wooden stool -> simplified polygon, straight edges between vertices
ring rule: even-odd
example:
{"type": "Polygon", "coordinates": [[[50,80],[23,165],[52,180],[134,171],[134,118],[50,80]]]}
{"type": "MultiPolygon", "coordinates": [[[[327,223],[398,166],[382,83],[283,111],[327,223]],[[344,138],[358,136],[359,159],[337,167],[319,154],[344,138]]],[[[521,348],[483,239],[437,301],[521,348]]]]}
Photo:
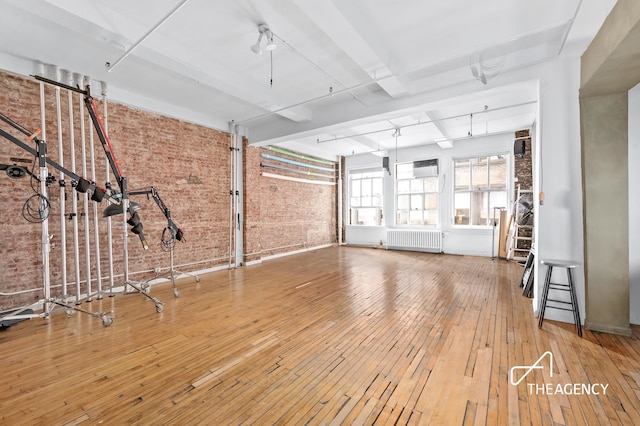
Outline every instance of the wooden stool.
{"type": "Polygon", "coordinates": [[[563,306],[556,306],[550,305],[549,308],[564,310],[573,312],[574,320],[578,335],[582,338],[582,333],[579,310],[578,302],[575,289],[572,271],[578,265],[571,262],[551,260],[542,260],[541,263],[548,266],[542,294],[542,299],[540,307],[538,328],[541,328],[544,318],[544,313],[548,302],[554,302],[563,305],[569,305],[570,308],[563,306]],[[551,282],[552,271],[554,267],[567,269],[568,284],[560,284],[551,282]],[[549,299],[548,294],[550,289],[565,291],[569,292],[570,296],[570,302],[554,299],[549,299]]]}

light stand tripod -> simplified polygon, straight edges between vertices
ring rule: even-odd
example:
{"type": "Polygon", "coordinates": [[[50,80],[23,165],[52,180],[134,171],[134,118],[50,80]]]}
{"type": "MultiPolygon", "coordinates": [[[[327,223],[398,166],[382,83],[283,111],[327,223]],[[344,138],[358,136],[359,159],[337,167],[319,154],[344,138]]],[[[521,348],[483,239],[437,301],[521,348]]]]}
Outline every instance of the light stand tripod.
{"type": "MultiPolygon", "coordinates": [[[[161,239],[161,246],[163,251],[169,251],[170,255],[170,269],[168,274],[164,278],[172,280],[174,296],[179,297],[180,293],[177,289],[175,278],[176,274],[190,276],[194,278],[196,283],[200,282],[200,276],[189,273],[178,271],[174,265],[174,249],[177,241],[186,241],[182,229],[178,227],[172,219],[170,211],[164,203],[155,187],[151,187],[148,189],[133,191],[129,195],[147,195],[152,197],[167,220],[168,224],[163,231],[161,239]]],[[[149,281],[159,278],[157,270],[156,276],[146,282],[148,286],[149,281]]]]}
{"type": "Polygon", "coordinates": [[[50,204],[46,196],[47,186],[55,180],[50,177],[47,167],[48,164],[65,174],[73,179],[75,189],[79,192],[93,191],[92,201],[100,202],[106,195],[104,190],[77,175],[46,156],[47,150],[46,142],[38,137],[39,132],[31,132],[4,115],[0,113],[0,119],[26,136],[35,143],[35,149],[27,145],[4,130],[0,129],[0,135],[24,150],[32,154],[38,161],[40,172],[39,178],[31,173],[28,173],[41,184],[38,192],[28,199],[23,208],[23,216],[31,222],[42,224],[42,256],[43,288],[44,298],[39,302],[43,304],[43,312],[39,314],[32,314],[28,308],[20,308],[7,315],[0,318],[3,322],[38,317],[48,318],[57,305],[66,308],[66,314],[69,318],[77,312],[82,312],[101,319],[104,326],[110,326],[113,322],[112,312],[95,312],[86,310],[67,302],[65,294],[61,300],[51,297],[51,290],[49,270],[50,258],[50,237],[48,229],[48,219],[50,208],[50,204]]]}

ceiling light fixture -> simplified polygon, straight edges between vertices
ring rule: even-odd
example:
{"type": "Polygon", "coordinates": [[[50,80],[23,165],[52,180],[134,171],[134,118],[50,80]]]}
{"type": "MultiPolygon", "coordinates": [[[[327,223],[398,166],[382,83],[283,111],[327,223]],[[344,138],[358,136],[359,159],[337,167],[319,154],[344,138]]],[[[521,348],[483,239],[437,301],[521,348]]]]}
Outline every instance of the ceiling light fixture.
{"type": "Polygon", "coordinates": [[[271,51],[276,50],[277,46],[274,41],[274,36],[270,29],[268,25],[264,24],[260,24],[258,27],[259,35],[257,42],[251,46],[251,50],[256,54],[261,55],[263,51],[261,44],[263,38],[266,38],[267,41],[265,47],[266,51],[271,51]]]}
{"type": "Polygon", "coordinates": [[[470,67],[472,75],[481,82],[486,85],[488,81],[494,78],[501,72],[505,62],[505,57],[494,58],[492,62],[485,59],[485,52],[476,55],[472,55],[470,62],[470,67]]]}

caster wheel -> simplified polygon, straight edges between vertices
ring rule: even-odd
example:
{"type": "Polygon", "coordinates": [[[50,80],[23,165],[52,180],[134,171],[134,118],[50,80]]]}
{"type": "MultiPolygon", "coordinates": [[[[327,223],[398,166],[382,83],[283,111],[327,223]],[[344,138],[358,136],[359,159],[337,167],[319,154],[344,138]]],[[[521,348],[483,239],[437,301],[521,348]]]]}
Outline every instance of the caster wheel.
{"type": "Polygon", "coordinates": [[[113,324],[114,318],[110,316],[106,315],[103,315],[102,318],[102,323],[104,327],[107,327],[113,324]]]}
{"type": "Polygon", "coordinates": [[[163,312],[164,306],[163,304],[156,304],[156,311],[159,313],[163,312]]]}
{"type": "Polygon", "coordinates": [[[174,297],[177,298],[180,296],[180,292],[178,290],[174,290],[174,297]]]}
{"type": "Polygon", "coordinates": [[[65,311],[66,317],[73,317],[75,315],[76,311],[72,309],[68,309],[65,311]]]}
{"type": "Polygon", "coordinates": [[[197,276],[196,279],[196,283],[199,283],[201,281],[199,276],[197,276]]]}

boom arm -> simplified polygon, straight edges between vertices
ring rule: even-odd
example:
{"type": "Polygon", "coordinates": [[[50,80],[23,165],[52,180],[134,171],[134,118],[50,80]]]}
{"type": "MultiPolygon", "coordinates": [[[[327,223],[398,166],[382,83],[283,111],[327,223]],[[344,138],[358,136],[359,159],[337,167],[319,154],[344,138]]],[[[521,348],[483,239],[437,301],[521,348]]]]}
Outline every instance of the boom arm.
{"type": "MultiPolygon", "coordinates": [[[[114,194],[108,195],[105,189],[97,187],[95,183],[81,177],[46,157],[46,143],[37,138],[37,132],[31,132],[0,113],[0,119],[10,125],[36,142],[36,150],[30,147],[0,128],[0,135],[42,160],[44,158],[48,164],[70,177],[77,182],[75,188],[80,192],[85,192],[89,189],[93,191],[92,200],[100,202],[104,196],[115,200],[114,194]]],[[[70,86],[39,76],[33,76],[38,80],[74,91],[84,95],[84,102],[102,145],[117,183],[120,190],[120,198],[124,199],[128,197],[125,181],[105,132],[103,124],[97,113],[97,109],[89,90],[89,86],[84,90],[70,86]]],[[[130,203],[128,211],[131,221],[137,223],[133,230],[139,237],[144,250],[148,250],[148,245],[144,236],[139,218],[130,203]]]]}
{"type": "Polygon", "coordinates": [[[167,219],[168,223],[167,227],[170,228],[177,241],[186,241],[184,237],[184,232],[172,219],[170,211],[161,198],[158,192],[154,186],[149,189],[145,190],[132,191],[128,194],[133,195],[151,195],[157,205],[165,217],[167,219]]]}
{"type": "Polygon", "coordinates": [[[83,178],[52,160],[46,156],[46,143],[38,138],[38,132],[30,132],[25,129],[0,112],[0,120],[4,121],[20,131],[34,141],[36,145],[35,149],[29,146],[2,129],[0,129],[0,135],[31,154],[37,158],[44,158],[47,164],[48,164],[69,177],[76,182],[76,189],[80,192],[85,192],[90,189],[93,192],[92,199],[99,202],[105,197],[110,198],[114,198],[106,193],[106,189],[98,187],[95,183],[83,178]]]}

